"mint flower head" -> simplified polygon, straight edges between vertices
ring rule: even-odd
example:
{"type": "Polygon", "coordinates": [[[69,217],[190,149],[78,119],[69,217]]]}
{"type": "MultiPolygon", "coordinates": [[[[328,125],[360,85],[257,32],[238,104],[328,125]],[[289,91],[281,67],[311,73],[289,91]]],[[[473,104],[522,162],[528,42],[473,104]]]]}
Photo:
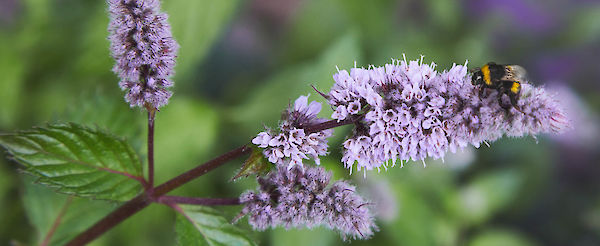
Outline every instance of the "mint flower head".
{"type": "MultiPolygon", "coordinates": [[[[382,67],[352,68],[349,73],[345,70],[341,70],[333,76],[335,83],[327,97],[334,111],[331,118],[343,120],[352,115],[364,115],[363,119],[358,122],[352,134],[344,143],[344,152],[342,160],[351,172],[355,164],[358,171],[385,168],[391,163],[392,167],[399,159],[402,166],[404,160],[422,161],[429,156],[435,159],[443,158],[447,151],[455,152],[469,145],[478,147],[483,143],[496,140],[504,135],[511,136],[533,135],[545,132],[559,132],[570,125],[557,102],[541,88],[537,88],[529,84],[523,84],[520,98],[518,104],[522,112],[512,108],[508,110],[500,106],[497,92],[492,92],[486,97],[479,97],[479,88],[471,84],[471,77],[468,73],[466,65],[454,65],[450,70],[439,73],[435,70],[435,64],[424,64],[420,61],[396,60],[382,67]]],[[[508,98],[502,98],[505,104],[509,105],[508,98]]]]}
{"type": "Polygon", "coordinates": [[[338,181],[327,188],[332,174],[319,167],[309,167],[304,170],[296,167],[289,170],[283,166],[265,177],[258,179],[260,186],[258,191],[248,191],[241,195],[240,200],[244,205],[242,215],[248,215],[248,222],[257,230],[263,230],[283,226],[287,229],[297,227],[305,227],[312,228],[317,226],[324,225],[332,229],[339,231],[344,239],[351,238],[365,239],[371,237],[377,228],[368,207],[368,203],[356,193],[355,187],[343,181],[338,181]]]}
{"type": "Polygon", "coordinates": [[[125,99],[131,107],[138,106],[153,110],[165,105],[172,94],[167,88],[174,84],[170,79],[173,72],[178,45],[172,36],[170,26],[167,21],[167,15],[159,12],[160,5],[158,0],[107,0],[111,19],[109,26],[112,56],[116,61],[113,70],[120,78],[119,86],[126,91],[125,99]]]}
{"type": "Polygon", "coordinates": [[[279,166],[286,166],[289,170],[295,166],[303,167],[303,160],[308,159],[313,159],[318,166],[320,162],[319,156],[327,155],[327,138],[332,135],[333,130],[329,129],[317,132],[307,132],[302,128],[324,122],[327,120],[316,116],[321,111],[321,104],[314,101],[308,104],[308,96],[300,96],[295,102],[293,107],[290,106],[283,114],[283,118],[279,126],[279,131],[268,130],[260,133],[251,142],[264,149],[263,153],[271,163],[275,163],[279,166]]]}

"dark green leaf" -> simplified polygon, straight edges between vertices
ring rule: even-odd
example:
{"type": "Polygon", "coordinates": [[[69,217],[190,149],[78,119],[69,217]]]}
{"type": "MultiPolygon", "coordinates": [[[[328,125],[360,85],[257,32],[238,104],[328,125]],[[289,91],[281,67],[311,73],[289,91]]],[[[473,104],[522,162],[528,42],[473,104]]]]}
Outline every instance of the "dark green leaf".
{"type": "Polygon", "coordinates": [[[238,173],[232,178],[232,182],[242,177],[247,177],[251,175],[261,175],[265,174],[269,172],[273,166],[270,162],[267,161],[263,153],[262,154],[262,149],[252,144],[252,153],[244,163],[242,167],[238,173]]]}
{"type": "Polygon", "coordinates": [[[10,134],[0,135],[0,145],[7,149],[14,159],[23,165],[25,171],[37,177],[37,182],[56,188],[60,192],[85,197],[121,201],[127,200],[140,192],[143,186],[137,181],[143,179],[142,168],[140,160],[129,144],[124,140],[102,131],[92,129],[73,123],[55,123],[47,126],[10,134]]]}
{"type": "Polygon", "coordinates": [[[179,205],[184,215],[178,213],[176,223],[176,229],[178,245],[208,245],[212,246],[217,245],[256,245],[242,230],[229,223],[219,212],[211,208],[202,206],[189,206],[179,205]]]}

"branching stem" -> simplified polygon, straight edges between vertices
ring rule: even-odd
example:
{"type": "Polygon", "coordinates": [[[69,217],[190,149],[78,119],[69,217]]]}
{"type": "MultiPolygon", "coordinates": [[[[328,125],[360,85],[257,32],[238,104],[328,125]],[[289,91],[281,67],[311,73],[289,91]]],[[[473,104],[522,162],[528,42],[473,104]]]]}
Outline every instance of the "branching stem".
{"type": "Polygon", "coordinates": [[[185,204],[202,205],[209,206],[230,205],[237,205],[241,204],[238,198],[204,198],[192,197],[170,196],[165,195],[158,198],[158,203],[169,204],[185,204]]]}
{"type": "MultiPolygon", "coordinates": [[[[142,194],[125,203],[115,210],[67,243],[67,246],[84,245],[92,241],[110,229],[139,211],[146,207],[153,202],[163,203],[173,207],[178,203],[185,204],[214,205],[239,205],[239,199],[235,198],[230,199],[226,198],[197,198],[170,196],[164,196],[169,192],[194,179],[199,177],[231,160],[251,152],[251,148],[246,145],[241,146],[196,167],[156,187],[152,186],[154,173],[153,149],[154,113],[149,113],[148,134],[148,165],[150,189],[146,189],[142,194]]],[[[342,121],[332,120],[304,128],[308,132],[316,132],[345,125],[352,124],[362,119],[362,114],[342,121]]]]}

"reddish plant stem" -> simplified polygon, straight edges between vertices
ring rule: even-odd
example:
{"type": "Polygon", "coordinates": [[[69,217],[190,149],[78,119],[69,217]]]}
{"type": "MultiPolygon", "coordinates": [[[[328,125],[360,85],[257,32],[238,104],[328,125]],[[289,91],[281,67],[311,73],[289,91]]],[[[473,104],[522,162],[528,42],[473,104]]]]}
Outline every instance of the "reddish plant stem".
{"type": "Polygon", "coordinates": [[[204,205],[208,206],[229,205],[237,205],[241,204],[238,198],[206,198],[190,197],[172,196],[168,196],[164,195],[157,199],[159,203],[168,204],[185,204],[204,205]]]}
{"type": "Polygon", "coordinates": [[[73,197],[69,196],[65,202],[50,229],[47,233],[43,241],[40,245],[40,246],[44,246],[49,245],[51,239],[53,235],[59,226],[62,220],[62,218],[66,212],[72,201],[73,197]]]}
{"type": "Polygon", "coordinates": [[[317,132],[345,125],[352,124],[362,118],[362,115],[357,115],[357,116],[340,121],[334,120],[327,121],[322,123],[306,127],[304,129],[306,132],[311,133],[317,132]]]}
{"type": "Polygon", "coordinates": [[[243,145],[199,166],[184,173],[156,187],[152,193],[152,197],[148,197],[149,194],[144,193],[127,202],[112,212],[92,226],[67,243],[67,246],[84,245],[90,242],[110,229],[147,206],[154,200],[159,199],[159,197],[200,176],[230,160],[250,152],[251,148],[243,145]]]}
{"type": "Polygon", "coordinates": [[[149,187],[151,190],[154,186],[154,130],[155,114],[156,110],[153,110],[148,112],[148,137],[147,141],[148,141],[147,145],[148,151],[148,179],[149,187]]]}
{"type": "Polygon", "coordinates": [[[245,145],[243,145],[224,154],[203,164],[180,175],[156,187],[154,191],[153,197],[156,198],[163,195],[188,182],[212,170],[230,160],[251,152],[251,148],[245,145]]]}
{"type": "Polygon", "coordinates": [[[151,203],[147,197],[145,193],[142,194],[127,202],[112,212],[92,226],[85,231],[81,233],[65,245],[69,246],[75,246],[84,245],[90,242],[107,231],[121,222],[147,206],[151,203]]]}
{"type": "MultiPolygon", "coordinates": [[[[127,202],[112,212],[92,226],[67,243],[67,246],[84,245],[92,241],[110,229],[144,208],[154,201],[160,201],[161,197],[167,193],[196,178],[220,166],[228,161],[248,153],[252,150],[247,145],[243,145],[209,161],[174,178],[142,194],[127,202]]],[[[344,125],[351,124],[361,119],[363,115],[359,115],[342,121],[332,120],[304,128],[308,132],[316,132],[344,125]]],[[[151,152],[149,143],[149,165],[151,152]]],[[[218,204],[221,205],[238,205],[236,204],[218,204]]],[[[180,198],[166,198],[169,199],[182,199],[180,198]]],[[[170,206],[175,204],[169,203],[170,206]]]]}

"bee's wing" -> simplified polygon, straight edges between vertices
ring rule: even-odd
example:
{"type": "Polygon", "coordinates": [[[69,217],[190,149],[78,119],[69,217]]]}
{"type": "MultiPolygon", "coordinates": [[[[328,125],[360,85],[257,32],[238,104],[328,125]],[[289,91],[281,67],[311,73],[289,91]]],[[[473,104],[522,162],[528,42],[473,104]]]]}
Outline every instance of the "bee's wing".
{"type": "Polygon", "coordinates": [[[509,73],[510,79],[518,81],[524,83],[527,81],[527,71],[522,67],[518,65],[506,65],[507,68],[509,73]]]}

